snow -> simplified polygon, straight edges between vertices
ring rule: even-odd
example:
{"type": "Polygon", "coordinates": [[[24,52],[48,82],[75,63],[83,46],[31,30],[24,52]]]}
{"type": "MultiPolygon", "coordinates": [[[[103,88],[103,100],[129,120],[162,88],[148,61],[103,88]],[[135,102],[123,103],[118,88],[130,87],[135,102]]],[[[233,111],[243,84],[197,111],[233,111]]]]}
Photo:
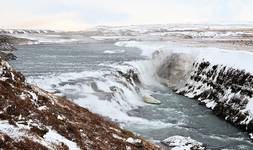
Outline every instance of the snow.
{"type": "Polygon", "coordinates": [[[61,115],[57,115],[57,119],[62,120],[64,120],[65,117],[61,115]]]}
{"type": "Polygon", "coordinates": [[[246,107],[246,111],[247,109],[252,117],[253,115],[253,98],[250,98],[248,103],[246,107]]]}
{"type": "Polygon", "coordinates": [[[49,132],[46,132],[48,133],[44,135],[45,142],[46,141],[52,143],[58,143],[62,142],[63,143],[71,150],[78,150],[80,149],[75,142],[73,142],[67,139],[55,131],[53,130],[49,130],[49,132]]]}
{"type": "Polygon", "coordinates": [[[253,64],[253,52],[251,52],[247,50],[242,50],[238,51],[219,48],[213,47],[195,47],[187,45],[181,44],[176,44],[172,42],[164,42],[160,41],[158,42],[154,41],[150,42],[146,41],[123,41],[119,42],[114,43],[116,46],[125,47],[134,47],[138,48],[142,50],[142,55],[149,57],[151,57],[153,52],[158,51],[156,50],[164,51],[165,57],[167,51],[167,54],[174,53],[185,53],[194,56],[196,60],[203,60],[209,61],[213,64],[223,64],[223,65],[231,67],[240,69],[244,69],[249,72],[253,73],[253,68],[248,64],[253,64]],[[235,60],[241,60],[239,61],[234,62],[236,61],[235,60]]]}
{"type": "Polygon", "coordinates": [[[252,138],[253,140],[253,133],[251,133],[249,135],[251,140],[252,138]]]}
{"type": "Polygon", "coordinates": [[[23,91],[20,96],[21,99],[24,100],[27,98],[27,93],[26,95],[23,91]]]}
{"type": "Polygon", "coordinates": [[[32,96],[32,100],[35,101],[39,100],[38,99],[38,97],[34,92],[28,91],[28,93],[32,96]]]}
{"type": "Polygon", "coordinates": [[[130,146],[126,146],[126,150],[131,150],[131,147],[130,146]]]}
{"type": "Polygon", "coordinates": [[[194,32],[176,32],[179,33],[186,35],[191,36],[194,38],[220,38],[233,37],[245,35],[249,34],[250,33],[240,32],[232,32],[230,31],[226,32],[222,31],[224,32],[218,31],[204,31],[198,32],[194,31],[196,32],[192,31],[194,32]]]}
{"type": "Polygon", "coordinates": [[[25,138],[28,138],[45,146],[51,149],[53,149],[55,145],[55,144],[59,144],[61,142],[68,146],[70,150],[78,150],[80,149],[75,142],[73,142],[67,139],[55,131],[50,129],[43,137],[44,138],[39,138],[39,137],[30,132],[30,124],[36,125],[30,119],[27,126],[22,124],[17,124],[17,127],[14,126],[9,124],[8,121],[0,121],[0,132],[6,134],[12,138],[16,140],[21,140],[25,138]]]}
{"type": "Polygon", "coordinates": [[[118,135],[113,133],[112,136],[116,139],[123,140],[124,141],[126,139],[119,136],[118,135]]]}
{"type": "Polygon", "coordinates": [[[125,141],[132,144],[139,144],[143,142],[139,139],[135,139],[131,137],[130,137],[125,141]]]}
{"type": "Polygon", "coordinates": [[[207,100],[208,101],[202,101],[206,103],[206,107],[211,109],[215,109],[213,108],[215,107],[217,103],[215,101],[211,101],[207,100]]]}
{"type": "Polygon", "coordinates": [[[121,132],[121,130],[111,127],[108,128],[112,130],[113,130],[119,133],[121,132]]]}
{"type": "Polygon", "coordinates": [[[12,125],[9,124],[8,121],[0,121],[0,130],[1,132],[6,134],[12,138],[15,139],[20,139],[20,137],[26,136],[30,136],[26,133],[29,133],[25,130],[23,129],[25,129],[24,126],[22,130],[22,128],[17,128],[12,125]]]}
{"type": "Polygon", "coordinates": [[[47,110],[49,108],[46,106],[42,106],[38,107],[38,110],[43,111],[43,110],[47,110]]]}

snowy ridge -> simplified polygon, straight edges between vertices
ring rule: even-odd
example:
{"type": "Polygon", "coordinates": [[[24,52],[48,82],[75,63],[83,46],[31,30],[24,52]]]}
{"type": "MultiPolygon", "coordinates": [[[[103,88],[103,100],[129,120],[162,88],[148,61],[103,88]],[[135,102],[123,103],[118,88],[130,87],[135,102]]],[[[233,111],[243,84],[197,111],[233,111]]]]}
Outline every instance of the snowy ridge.
{"type": "Polygon", "coordinates": [[[142,41],[156,41],[171,40],[179,38],[180,39],[204,40],[223,40],[225,39],[230,40],[252,39],[253,36],[252,27],[247,25],[207,25],[195,24],[189,25],[177,24],[173,24],[161,25],[158,24],[154,25],[142,25],[120,26],[116,26],[112,27],[106,26],[100,26],[93,29],[94,32],[98,32],[99,35],[92,36],[91,38],[98,40],[103,40],[126,41],[133,40],[142,41]]]}
{"type": "Polygon", "coordinates": [[[42,34],[53,33],[56,31],[48,30],[35,30],[21,29],[0,29],[0,34],[42,34]]]}

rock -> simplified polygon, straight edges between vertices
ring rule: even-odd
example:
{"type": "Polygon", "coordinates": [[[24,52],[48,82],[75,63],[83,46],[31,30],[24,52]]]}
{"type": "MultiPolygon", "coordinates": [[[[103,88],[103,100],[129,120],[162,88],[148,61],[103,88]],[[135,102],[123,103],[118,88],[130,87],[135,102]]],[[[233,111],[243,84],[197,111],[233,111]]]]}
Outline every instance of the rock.
{"type": "Polygon", "coordinates": [[[189,55],[181,53],[173,53],[171,54],[165,58],[159,58],[165,60],[161,60],[162,62],[160,66],[159,68],[158,66],[157,74],[160,78],[164,79],[169,83],[165,83],[168,85],[172,87],[173,87],[180,84],[183,80],[184,81],[186,76],[191,68],[191,64],[193,63],[193,58],[189,55]]]}
{"type": "Polygon", "coordinates": [[[141,82],[138,75],[133,69],[129,69],[126,73],[121,72],[123,71],[118,71],[118,73],[126,79],[129,83],[133,85],[134,84],[141,84],[141,82]]]}
{"type": "Polygon", "coordinates": [[[0,50],[0,56],[3,60],[7,61],[12,60],[16,60],[17,57],[12,53],[1,52],[0,50]]]}
{"type": "Polygon", "coordinates": [[[206,150],[206,145],[205,145],[202,143],[192,139],[190,137],[176,136],[172,136],[162,141],[161,143],[165,145],[170,148],[172,149],[170,150],[206,150]]]}
{"type": "Polygon", "coordinates": [[[153,97],[148,95],[143,97],[144,102],[151,104],[161,104],[161,102],[153,97]]]}

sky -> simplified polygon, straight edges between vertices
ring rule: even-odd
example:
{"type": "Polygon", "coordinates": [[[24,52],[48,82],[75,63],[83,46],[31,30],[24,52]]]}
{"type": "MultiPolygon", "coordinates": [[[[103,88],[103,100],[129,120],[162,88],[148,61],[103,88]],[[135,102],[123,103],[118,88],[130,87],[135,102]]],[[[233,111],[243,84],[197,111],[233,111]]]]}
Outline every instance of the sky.
{"type": "Polygon", "coordinates": [[[245,23],[253,23],[253,0],[102,0],[26,0],[0,0],[0,28],[5,28],[9,29],[14,28],[41,29],[64,30],[84,30],[88,28],[100,25],[110,25],[117,26],[122,25],[155,24],[169,24],[173,23],[186,24],[201,24],[236,23],[240,24],[245,23]]]}

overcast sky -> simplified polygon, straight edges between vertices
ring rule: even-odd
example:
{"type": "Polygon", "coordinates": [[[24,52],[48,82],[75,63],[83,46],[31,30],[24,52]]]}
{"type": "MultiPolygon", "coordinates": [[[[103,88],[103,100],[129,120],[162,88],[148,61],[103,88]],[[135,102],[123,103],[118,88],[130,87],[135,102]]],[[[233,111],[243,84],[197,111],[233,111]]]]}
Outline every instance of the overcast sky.
{"type": "Polygon", "coordinates": [[[253,22],[253,0],[99,0],[23,0],[0,0],[0,28],[28,28],[39,29],[74,30],[83,30],[90,27],[98,25],[118,25],[141,24],[157,24],[180,23],[246,23],[253,22]]]}

